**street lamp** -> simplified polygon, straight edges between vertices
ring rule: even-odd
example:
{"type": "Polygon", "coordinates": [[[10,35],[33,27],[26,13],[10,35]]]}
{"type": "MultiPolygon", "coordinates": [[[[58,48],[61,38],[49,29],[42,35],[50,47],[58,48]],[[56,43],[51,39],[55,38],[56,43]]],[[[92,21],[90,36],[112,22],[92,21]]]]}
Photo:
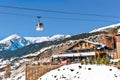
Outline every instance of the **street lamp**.
{"type": "Polygon", "coordinates": [[[40,20],[41,16],[37,16],[38,20],[38,22],[36,26],[36,30],[38,31],[42,31],[43,29],[43,23],[40,22],[40,20]]]}

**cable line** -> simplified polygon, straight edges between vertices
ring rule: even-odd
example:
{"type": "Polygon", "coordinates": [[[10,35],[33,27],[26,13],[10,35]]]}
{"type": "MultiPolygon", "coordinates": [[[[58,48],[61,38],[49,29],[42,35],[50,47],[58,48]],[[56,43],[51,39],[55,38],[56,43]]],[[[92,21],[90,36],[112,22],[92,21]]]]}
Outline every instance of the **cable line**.
{"type": "Polygon", "coordinates": [[[66,18],[54,17],[42,17],[42,18],[55,19],[56,19],[69,20],[73,20],[86,21],[92,21],[105,22],[118,22],[116,21],[108,20],[104,20],[92,19],[87,19],[75,18],[66,18]]]}
{"type": "MultiPolygon", "coordinates": [[[[44,16],[40,16],[41,18],[54,19],[69,20],[74,20],[87,21],[93,21],[106,22],[118,22],[116,21],[109,20],[105,20],[93,19],[87,19],[75,18],[67,18],[63,17],[65,18],[59,17],[50,17],[44,16]]],[[[21,14],[8,12],[0,12],[0,14],[12,15],[19,16],[23,16],[32,17],[36,17],[38,16],[26,14],[21,14]]]]}
{"type": "Polygon", "coordinates": [[[94,16],[103,17],[114,18],[118,18],[120,16],[113,16],[107,15],[93,14],[84,13],[74,12],[61,11],[49,10],[38,9],[32,8],[21,7],[13,6],[4,5],[0,5],[0,7],[5,8],[19,9],[23,10],[36,11],[45,12],[54,13],[67,14],[81,15],[88,16],[94,16]]]}
{"type": "Polygon", "coordinates": [[[5,14],[10,15],[23,16],[31,17],[35,17],[37,16],[26,14],[21,14],[8,12],[1,12],[0,10],[0,14],[5,14]]]}

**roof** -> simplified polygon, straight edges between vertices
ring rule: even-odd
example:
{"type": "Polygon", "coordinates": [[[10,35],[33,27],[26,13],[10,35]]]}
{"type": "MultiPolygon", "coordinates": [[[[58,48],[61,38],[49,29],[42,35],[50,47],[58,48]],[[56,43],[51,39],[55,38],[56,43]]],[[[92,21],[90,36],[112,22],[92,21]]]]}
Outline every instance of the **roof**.
{"type": "Polygon", "coordinates": [[[91,44],[96,45],[98,46],[98,50],[99,49],[103,48],[104,46],[105,48],[105,45],[101,43],[89,41],[87,40],[79,40],[79,41],[71,46],[66,50],[68,50],[73,47],[77,44],[81,42],[86,42],[91,44]],[[101,46],[99,46],[97,45],[100,45],[101,46]]]}

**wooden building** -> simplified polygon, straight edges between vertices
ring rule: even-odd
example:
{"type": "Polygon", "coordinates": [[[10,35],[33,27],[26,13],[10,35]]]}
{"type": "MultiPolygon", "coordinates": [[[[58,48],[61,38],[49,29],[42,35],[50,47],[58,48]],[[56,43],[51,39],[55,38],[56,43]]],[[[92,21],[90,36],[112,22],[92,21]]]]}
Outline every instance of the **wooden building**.
{"type": "Polygon", "coordinates": [[[111,59],[120,59],[120,34],[114,36],[112,36],[112,38],[108,39],[113,41],[106,42],[107,44],[107,45],[103,43],[94,42],[83,40],[81,40],[71,46],[70,46],[63,51],[59,54],[53,54],[52,57],[54,59],[59,59],[57,60],[62,61],[66,59],[73,59],[71,60],[76,59],[80,59],[78,60],[86,59],[90,59],[94,57],[97,57],[98,55],[102,56],[106,56],[110,58],[111,59]],[[111,43],[110,45],[108,44],[111,43]]]}
{"type": "Polygon", "coordinates": [[[120,34],[119,34],[115,36],[116,47],[117,57],[118,58],[120,58],[120,34]]]}
{"type": "Polygon", "coordinates": [[[106,55],[105,50],[109,50],[109,48],[102,44],[98,43],[91,42],[89,41],[81,40],[79,41],[75,44],[71,46],[63,52],[60,53],[62,54],[56,54],[52,55],[53,59],[57,59],[58,61],[62,61],[66,59],[70,59],[68,60],[72,59],[71,60],[77,59],[76,60],[88,59],[91,59],[99,55],[106,55]]]}

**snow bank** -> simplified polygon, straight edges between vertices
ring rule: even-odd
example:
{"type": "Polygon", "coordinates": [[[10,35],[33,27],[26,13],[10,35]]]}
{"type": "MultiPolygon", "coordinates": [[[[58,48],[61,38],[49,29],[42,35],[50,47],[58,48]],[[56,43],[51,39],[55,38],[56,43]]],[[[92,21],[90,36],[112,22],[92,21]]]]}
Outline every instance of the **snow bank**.
{"type": "Polygon", "coordinates": [[[97,66],[99,65],[86,65],[76,64],[72,64],[70,65],[66,65],[62,67],[55,70],[53,70],[47,73],[38,79],[39,80],[120,80],[120,70],[119,70],[116,68],[108,66],[102,65],[97,66]]]}

